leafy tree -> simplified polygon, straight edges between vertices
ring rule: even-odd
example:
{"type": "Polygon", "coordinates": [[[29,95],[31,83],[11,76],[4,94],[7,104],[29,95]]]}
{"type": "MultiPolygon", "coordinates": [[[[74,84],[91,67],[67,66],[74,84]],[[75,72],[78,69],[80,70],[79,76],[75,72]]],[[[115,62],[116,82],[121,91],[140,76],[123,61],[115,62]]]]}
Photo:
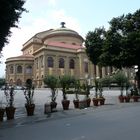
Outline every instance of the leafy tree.
{"type": "Polygon", "coordinates": [[[25,11],[27,10],[23,8],[23,6],[25,2],[24,0],[1,0],[0,3],[0,26],[1,24],[0,29],[0,51],[1,53],[3,46],[4,48],[5,43],[8,43],[8,37],[12,36],[11,35],[11,33],[10,28],[13,27],[18,27],[17,24],[19,20],[20,17],[21,19],[21,15],[23,11],[25,11]]]}
{"type": "Polygon", "coordinates": [[[0,86],[1,88],[4,84],[5,86],[5,79],[4,78],[0,78],[0,86]]]}
{"type": "Polygon", "coordinates": [[[111,27],[106,31],[102,31],[103,35],[101,36],[99,32],[96,32],[102,28],[98,28],[93,31],[95,32],[88,32],[85,43],[86,49],[87,54],[92,62],[95,64],[106,66],[112,66],[120,69],[123,67],[132,67],[136,65],[138,66],[138,67],[137,77],[139,89],[140,87],[140,44],[140,9],[138,10],[132,14],[123,15],[112,19],[109,23],[111,27]]]}
{"type": "Polygon", "coordinates": [[[99,59],[101,58],[99,58],[102,53],[102,51],[104,40],[105,29],[103,28],[97,28],[92,32],[93,31],[88,32],[88,34],[86,36],[85,44],[86,48],[86,52],[89,58],[93,63],[94,64],[96,65],[99,64],[100,60],[99,59]]]}

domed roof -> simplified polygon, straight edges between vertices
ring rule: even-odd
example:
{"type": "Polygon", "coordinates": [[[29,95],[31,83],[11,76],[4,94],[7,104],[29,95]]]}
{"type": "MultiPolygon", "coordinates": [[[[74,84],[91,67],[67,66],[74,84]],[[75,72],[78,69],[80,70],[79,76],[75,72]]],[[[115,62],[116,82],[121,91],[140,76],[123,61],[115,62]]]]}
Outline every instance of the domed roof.
{"type": "Polygon", "coordinates": [[[58,33],[61,34],[59,33],[65,34],[63,33],[72,34],[79,35],[77,32],[68,28],[65,27],[61,28],[63,27],[56,29],[55,29],[50,32],[50,34],[54,34],[58,33]]]}
{"type": "Polygon", "coordinates": [[[77,34],[79,33],[71,29],[65,27],[64,24],[66,23],[62,22],[61,23],[61,27],[56,29],[53,29],[49,31],[47,37],[61,35],[65,35],[74,36],[79,38],[83,40],[84,40],[81,35],[77,34]]]}

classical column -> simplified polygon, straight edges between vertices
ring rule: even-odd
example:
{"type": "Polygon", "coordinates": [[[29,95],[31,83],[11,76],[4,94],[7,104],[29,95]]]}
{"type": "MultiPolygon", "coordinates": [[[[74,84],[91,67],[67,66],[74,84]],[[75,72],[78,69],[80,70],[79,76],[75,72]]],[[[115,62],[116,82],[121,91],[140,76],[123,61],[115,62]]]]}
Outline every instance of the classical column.
{"type": "Polygon", "coordinates": [[[100,77],[100,74],[99,67],[100,66],[96,65],[96,77],[100,77]]]}
{"type": "Polygon", "coordinates": [[[106,73],[105,71],[105,67],[102,67],[102,77],[105,77],[106,73]]]}

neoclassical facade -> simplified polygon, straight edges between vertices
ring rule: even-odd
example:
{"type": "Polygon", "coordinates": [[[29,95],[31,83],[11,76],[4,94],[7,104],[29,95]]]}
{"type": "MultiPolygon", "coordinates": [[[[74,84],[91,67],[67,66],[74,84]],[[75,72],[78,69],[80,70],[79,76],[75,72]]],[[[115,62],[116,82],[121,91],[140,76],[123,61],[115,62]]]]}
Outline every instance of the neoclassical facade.
{"type": "Polygon", "coordinates": [[[21,56],[13,57],[8,58],[5,63],[6,63],[6,79],[7,83],[11,84],[20,85],[24,85],[27,80],[31,79],[37,87],[42,87],[44,86],[43,79],[46,75],[54,75],[58,76],[65,75],[69,75],[74,76],[82,81],[86,78],[90,79],[91,84],[92,83],[94,78],[97,77],[103,77],[104,75],[111,74],[113,70],[113,68],[109,67],[102,67],[102,68],[92,64],[89,60],[86,54],[84,44],[83,46],[84,41],[83,37],[76,32],[76,31],[69,29],[64,26],[63,22],[61,27],[57,29],[51,29],[46,31],[40,32],[36,34],[26,42],[21,50],[23,54],[21,56]]]}

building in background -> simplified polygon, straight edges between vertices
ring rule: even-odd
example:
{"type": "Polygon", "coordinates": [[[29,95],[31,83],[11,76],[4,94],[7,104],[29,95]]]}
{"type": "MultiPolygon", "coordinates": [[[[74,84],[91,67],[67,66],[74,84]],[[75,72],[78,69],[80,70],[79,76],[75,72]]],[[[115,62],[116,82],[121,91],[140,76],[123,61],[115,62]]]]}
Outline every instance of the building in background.
{"type": "Polygon", "coordinates": [[[6,63],[6,79],[7,83],[17,85],[25,85],[26,81],[30,78],[34,83],[37,88],[44,87],[43,78],[47,75],[54,75],[58,76],[65,75],[70,75],[75,77],[81,80],[81,82],[87,78],[90,80],[91,84],[93,83],[93,79],[96,77],[104,77],[104,76],[112,73],[114,68],[110,67],[102,67],[102,68],[92,64],[89,60],[86,54],[84,44],[83,46],[84,41],[83,37],[76,32],[76,31],[66,28],[64,22],[62,22],[60,28],[56,29],[52,29],[45,31],[37,33],[24,44],[22,50],[23,54],[21,56],[13,57],[8,58],[5,63],[6,63]]]}

